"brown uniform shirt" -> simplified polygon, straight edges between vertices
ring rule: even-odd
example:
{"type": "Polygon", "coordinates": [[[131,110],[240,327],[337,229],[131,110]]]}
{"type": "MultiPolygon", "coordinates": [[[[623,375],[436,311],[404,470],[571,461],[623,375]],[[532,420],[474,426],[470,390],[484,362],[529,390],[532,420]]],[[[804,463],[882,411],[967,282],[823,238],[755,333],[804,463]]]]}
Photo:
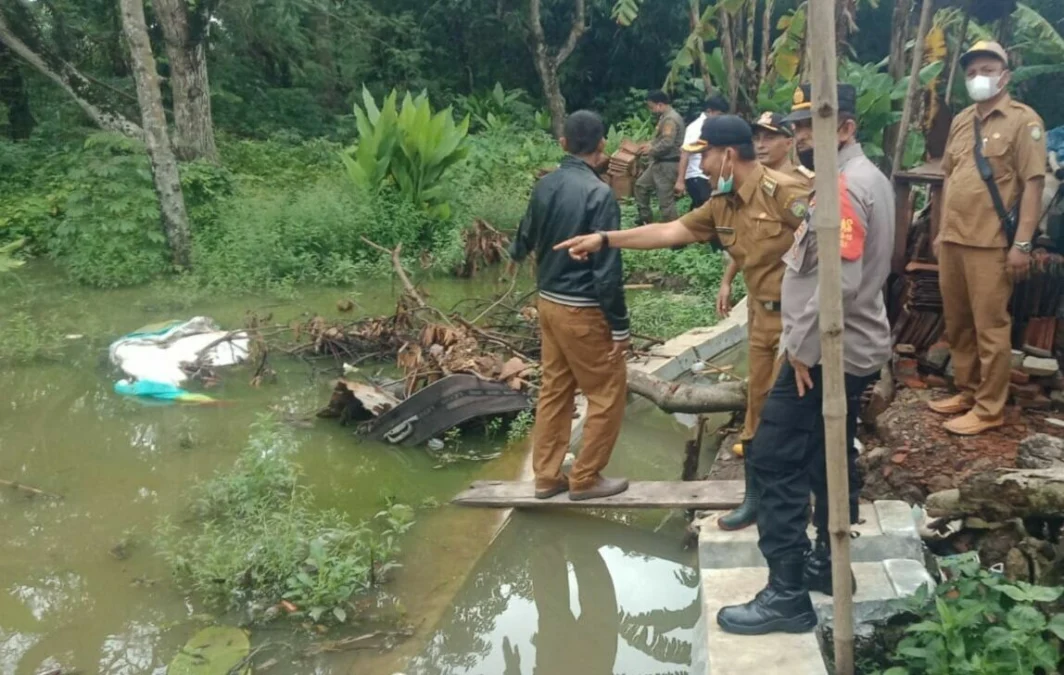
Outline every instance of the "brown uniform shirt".
{"type": "Polygon", "coordinates": [[[684,215],[680,220],[699,240],[706,241],[717,239],[725,247],[743,272],[749,293],[757,301],[779,301],[785,265],[782,258],[794,243],[794,232],[803,221],[808,210],[810,188],[787,176],[759,165],[731,194],[713,196],[699,208],[684,215]]]}
{"type": "MultiPolygon", "coordinates": [[[[980,176],[974,156],[976,106],[972,105],[961,112],[952,122],[942,166],[947,178],[941,230],[942,241],[980,248],[1003,248],[1008,245],[1000,221],[985,183],[980,176]]],[[[1046,174],[1047,153],[1043,120],[1031,108],[1006,96],[981,120],[982,130],[982,153],[990,163],[1005,209],[1011,209],[1020,197],[1024,181],[1046,174]]]]}
{"type": "Polygon", "coordinates": [[[814,172],[801,165],[796,165],[786,160],[776,171],[782,173],[799,181],[799,183],[804,185],[812,190],[815,176],[814,172]]]}

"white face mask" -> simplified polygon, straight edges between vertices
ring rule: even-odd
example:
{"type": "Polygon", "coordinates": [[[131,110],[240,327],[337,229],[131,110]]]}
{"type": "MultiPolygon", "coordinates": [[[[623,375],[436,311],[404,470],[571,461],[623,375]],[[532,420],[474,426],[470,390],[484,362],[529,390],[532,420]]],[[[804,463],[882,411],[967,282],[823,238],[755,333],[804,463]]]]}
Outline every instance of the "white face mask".
{"type": "Polygon", "coordinates": [[[998,94],[1000,90],[1000,82],[1002,75],[989,76],[979,75],[966,80],[966,87],[969,95],[972,100],[978,102],[989,100],[998,94]]]}

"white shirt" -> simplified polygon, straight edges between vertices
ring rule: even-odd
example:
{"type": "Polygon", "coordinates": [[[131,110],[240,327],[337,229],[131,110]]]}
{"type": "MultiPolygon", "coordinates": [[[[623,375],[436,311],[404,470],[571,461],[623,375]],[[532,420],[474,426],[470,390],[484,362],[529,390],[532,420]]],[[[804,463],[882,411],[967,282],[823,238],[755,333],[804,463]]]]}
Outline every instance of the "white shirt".
{"type": "MultiPolygon", "coordinates": [[[[702,112],[695,120],[686,127],[684,138],[684,146],[696,142],[700,139],[703,124],[706,119],[706,115],[702,112]]],[[[685,175],[685,179],[696,178],[706,178],[701,169],[701,153],[690,153],[685,175]]]]}

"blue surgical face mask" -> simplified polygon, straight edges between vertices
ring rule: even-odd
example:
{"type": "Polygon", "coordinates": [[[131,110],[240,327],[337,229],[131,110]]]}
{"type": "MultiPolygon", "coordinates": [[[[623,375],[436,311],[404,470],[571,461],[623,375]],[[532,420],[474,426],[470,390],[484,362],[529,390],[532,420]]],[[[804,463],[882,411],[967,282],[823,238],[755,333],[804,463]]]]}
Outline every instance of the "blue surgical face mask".
{"type": "Polygon", "coordinates": [[[726,180],[724,177],[724,165],[728,156],[725,155],[722,159],[721,169],[720,174],[717,180],[716,193],[719,194],[728,194],[734,191],[734,175],[733,171],[726,180]]]}

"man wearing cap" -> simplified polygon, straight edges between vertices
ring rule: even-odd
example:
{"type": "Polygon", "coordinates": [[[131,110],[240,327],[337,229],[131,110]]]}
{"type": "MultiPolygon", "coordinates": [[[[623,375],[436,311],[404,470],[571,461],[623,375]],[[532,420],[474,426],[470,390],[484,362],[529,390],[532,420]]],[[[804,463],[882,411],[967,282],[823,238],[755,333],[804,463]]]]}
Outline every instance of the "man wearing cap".
{"type": "MultiPolygon", "coordinates": [[[[789,125],[783,122],[783,115],[766,111],[757,120],[753,125],[754,137],[754,145],[759,162],[768,168],[793,177],[812,189],[815,173],[801,165],[794,165],[791,161],[791,153],[793,149],[793,131],[789,125]]],[[[727,316],[731,310],[732,283],[740,270],[734,259],[730,259],[719,288],[716,307],[719,316],[727,316]]],[[[739,455],[742,451],[742,444],[732,449],[739,455]]],[[[740,440],[750,440],[746,436],[740,440]]]]}
{"type": "MultiPolygon", "coordinates": [[[[681,154],[678,173],[675,186],[675,192],[678,197],[686,192],[691,197],[692,210],[697,208],[707,201],[711,193],[711,189],[708,180],[701,170],[701,156],[697,153],[691,153],[681,147],[681,154]]],[[[706,100],[702,107],[702,111],[695,120],[687,126],[684,136],[684,148],[698,142],[704,122],[710,117],[726,114],[729,106],[727,100],[718,94],[706,100]]]]}
{"type": "Polygon", "coordinates": [[[647,147],[646,153],[650,161],[647,167],[636,181],[634,193],[640,224],[653,221],[653,212],[650,205],[651,196],[656,195],[663,220],[672,220],[677,218],[674,188],[677,175],[683,142],[684,123],[682,117],[671,107],[668,95],[661,91],[653,91],[648,94],[647,105],[651,112],[659,117],[654,137],[647,147]]]}
{"type": "MultiPolygon", "coordinates": [[[[581,260],[604,247],[638,249],[655,249],[686,245],[694,242],[716,240],[726,249],[743,273],[748,287],[749,336],[748,401],[742,438],[747,450],[757,428],[762,406],[774,380],[781,326],[780,310],[781,286],[784,270],[782,256],[793,246],[795,230],[802,224],[808,208],[809,188],[789,177],[766,168],[756,160],[752,130],[747,122],[732,114],[709,118],[705,123],[698,143],[687,147],[688,152],[701,154],[702,169],[715,188],[713,196],[701,207],[676,220],[608,233],[604,236],[575,237],[559,244],[556,249],[568,248],[571,256],[581,260]]],[[[753,524],[757,511],[757,493],[752,470],[746,473],[746,493],[741,507],[717,520],[722,529],[737,529],[753,524]]]]}
{"type": "Polygon", "coordinates": [[[960,57],[960,66],[965,70],[967,91],[975,103],[959,113],[952,123],[942,164],[945,175],[941,229],[934,240],[946,328],[958,395],[929,403],[934,412],[957,416],[943,424],[948,431],[960,435],[975,435],[1003,425],[1010,380],[1011,319],[1008,308],[1013,282],[1027,276],[1032,240],[1041,212],[1047,155],[1043,121],[1031,108],[1011,99],[1007,91],[1010,75],[1006,51],[996,42],[979,41],[960,57]],[[1009,245],[998,208],[976,162],[976,143],[992,171],[1002,210],[1016,218],[1015,241],[1009,245]]]}
{"type": "MultiPolygon", "coordinates": [[[[807,221],[797,230],[793,247],[783,256],[786,267],[782,285],[783,351],[786,358],[764,406],[747,467],[753,470],[761,499],[757,515],[760,549],[769,566],[769,585],[747,604],[722,608],[717,623],[727,632],[745,634],[812,631],[818,622],[808,591],[832,592],[830,549],[827,529],[828,513],[819,318],[818,246],[816,234],[807,221]],[[816,547],[811,549],[807,532],[810,491],[815,496],[816,547]]],[[[855,522],[860,479],[855,460],[854,438],[861,396],[891,356],[891,335],[882,290],[889,273],[894,237],[894,193],[889,180],[864,154],[856,138],[856,92],[851,85],[838,85],[838,143],[840,222],[842,267],[844,378],[847,407],[847,444],[851,495],[850,520],[855,522]]],[[[795,95],[793,109],[787,120],[793,123],[799,144],[810,144],[811,118],[809,85],[802,85],[795,95]]]]}

